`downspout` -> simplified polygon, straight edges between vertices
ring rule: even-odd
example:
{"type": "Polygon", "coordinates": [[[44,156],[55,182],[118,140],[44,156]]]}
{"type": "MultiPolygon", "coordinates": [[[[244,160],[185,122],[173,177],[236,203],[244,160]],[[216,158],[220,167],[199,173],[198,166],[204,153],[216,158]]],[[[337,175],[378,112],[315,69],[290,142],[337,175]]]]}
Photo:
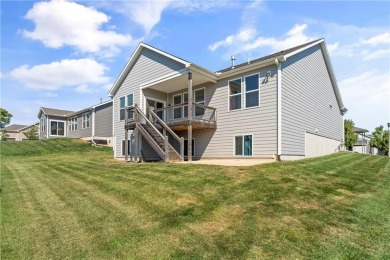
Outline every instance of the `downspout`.
{"type": "Polygon", "coordinates": [[[45,128],[46,132],[46,139],[50,138],[49,137],[49,116],[45,114],[46,118],[46,130],[45,128]]]}
{"type": "Polygon", "coordinates": [[[94,140],[95,130],[95,107],[93,107],[92,109],[91,107],[92,121],[92,134],[91,139],[92,143],[96,146],[97,145],[94,140]]]}
{"type": "Polygon", "coordinates": [[[281,78],[282,71],[281,64],[282,61],[286,61],[284,59],[282,60],[275,59],[275,63],[277,66],[277,160],[281,161],[282,149],[282,136],[281,138],[282,130],[282,124],[281,122],[282,118],[281,114],[282,112],[282,108],[281,104],[282,100],[281,85],[282,85],[281,78]]]}

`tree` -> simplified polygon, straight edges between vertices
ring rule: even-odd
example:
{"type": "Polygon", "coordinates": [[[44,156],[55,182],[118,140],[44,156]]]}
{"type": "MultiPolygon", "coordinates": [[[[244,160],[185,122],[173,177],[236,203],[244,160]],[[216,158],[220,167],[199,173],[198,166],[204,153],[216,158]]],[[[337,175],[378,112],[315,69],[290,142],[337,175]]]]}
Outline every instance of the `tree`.
{"type": "Polygon", "coordinates": [[[358,135],[354,132],[354,122],[351,120],[344,119],[344,142],[346,147],[351,147],[356,143],[358,139],[358,135]]]}
{"type": "Polygon", "coordinates": [[[0,108],[0,127],[1,129],[5,127],[5,125],[9,124],[11,120],[12,116],[13,115],[9,113],[6,109],[0,108]]]}
{"type": "Polygon", "coordinates": [[[6,141],[9,135],[8,135],[6,130],[4,129],[3,128],[0,132],[0,140],[2,141],[6,141]]]}
{"type": "Polygon", "coordinates": [[[378,150],[380,150],[384,151],[385,155],[389,153],[389,133],[386,129],[385,131],[384,128],[381,124],[379,127],[376,127],[374,132],[372,132],[372,137],[370,141],[370,146],[378,148],[378,150]]]}
{"type": "Polygon", "coordinates": [[[30,140],[37,140],[39,139],[38,132],[38,128],[35,126],[33,127],[28,130],[24,132],[23,132],[26,137],[30,140]]]}

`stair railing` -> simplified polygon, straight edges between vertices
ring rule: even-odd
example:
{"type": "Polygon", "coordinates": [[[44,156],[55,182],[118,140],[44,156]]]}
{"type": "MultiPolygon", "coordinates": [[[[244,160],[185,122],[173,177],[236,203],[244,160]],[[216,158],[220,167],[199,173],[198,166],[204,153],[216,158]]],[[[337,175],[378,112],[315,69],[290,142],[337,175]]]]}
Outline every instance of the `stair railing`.
{"type": "MultiPolygon", "coordinates": [[[[139,130],[144,137],[147,138],[147,141],[158,150],[157,153],[163,158],[165,162],[169,162],[169,154],[168,150],[169,148],[168,137],[162,135],[158,129],[153,125],[143,112],[139,108],[137,104],[132,107],[126,107],[125,112],[125,132],[126,130],[125,138],[125,159],[127,162],[128,156],[128,141],[127,128],[126,128],[129,123],[135,123],[135,134],[139,130]],[[160,137],[164,140],[164,151],[157,143],[144,128],[141,124],[141,117],[147,125],[151,126],[155,132],[157,132],[160,137]],[[132,113],[132,118],[129,118],[129,112],[132,113]]],[[[138,141],[135,145],[135,149],[138,149],[138,141]]],[[[135,155],[135,160],[137,159],[135,155]]],[[[134,138],[137,139],[139,138],[134,138]]]]}
{"type": "MultiPolygon", "coordinates": [[[[169,150],[168,140],[168,136],[162,134],[146,116],[138,106],[136,106],[135,109],[137,114],[142,116],[146,123],[147,124],[151,126],[155,132],[157,132],[164,141],[164,161],[167,162],[169,161],[169,150]]],[[[139,117],[136,118],[138,118],[137,127],[141,128],[139,117]]],[[[152,142],[154,142],[158,147],[158,145],[152,137],[150,137],[152,142]]]]}
{"type": "MultiPolygon", "coordinates": [[[[167,138],[166,132],[168,132],[175,140],[179,142],[179,151],[175,151],[180,155],[180,158],[183,162],[184,160],[184,139],[182,136],[181,138],[177,136],[177,135],[161,118],[154,112],[154,108],[150,106],[149,113],[152,119],[156,122],[158,122],[163,129],[164,136],[166,136],[167,138]]],[[[173,145],[171,146],[175,149],[173,145]]]]}

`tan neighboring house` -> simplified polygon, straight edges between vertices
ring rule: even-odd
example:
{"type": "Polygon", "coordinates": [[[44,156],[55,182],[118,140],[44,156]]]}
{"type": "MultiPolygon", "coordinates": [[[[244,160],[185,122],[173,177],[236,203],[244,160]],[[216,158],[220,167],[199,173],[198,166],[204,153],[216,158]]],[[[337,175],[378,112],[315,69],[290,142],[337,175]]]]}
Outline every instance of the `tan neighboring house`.
{"type": "Polygon", "coordinates": [[[29,139],[25,136],[25,134],[23,133],[33,128],[35,128],[38,133],[38,127],[39,123],[35,123],[37,124],[27,125],[22,125],[14,124],[6,127],[1,130],[5,130],[8,136],[7,139],[9,141],[21,141],[29,139]]]}

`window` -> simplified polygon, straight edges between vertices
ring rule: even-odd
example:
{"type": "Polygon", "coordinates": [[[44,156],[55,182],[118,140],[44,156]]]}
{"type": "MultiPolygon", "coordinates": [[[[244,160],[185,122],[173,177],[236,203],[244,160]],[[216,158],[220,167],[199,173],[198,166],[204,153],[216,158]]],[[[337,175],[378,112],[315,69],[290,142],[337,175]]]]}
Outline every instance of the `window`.
{"type": "MultiPolygon", "coordinates": [[[[134,148],[134,137],[132,133],[129,137],[130,137],[128,141],[128,155],[132,155],[132,151],[134,148]]],[[[122,154],[124,157],[125,153],[125,140],[122,140],[122,154]]]]}
{"type": "Polygon", "coordinates": [[[90,126],[90,117],[91,113],[89,112],[85,112],[87,113],[83,113],[82,116],[82,126],[83,130],[85,128],[89,128],[90,126]]]}
{"type": "Polygon", "coordinates": [[[50,134],[53,136],[64,136],[65,128],[65,122],[59,121],[51,121],[51,130],[50,134]]]}
{"type": "Polygon", "coordinates": [[[253,147],[252,140],[252,135],[244,135],[240,136],[235,136],[235,153],[233,154],[240,156],[252,156],[252,145],[253,147]]]}
{"type": "Polygon", "coordinates": [[[241,109],[241,78],[230,81],[229,82],[229,110],[232,110],[241,109]]]}
{"type": "Polygon", "coordinates": [[[125,118],[125,109],[126,105],[128,107],[133,106],[134,101],[133,98],[133,94],[129,94],[129,95],[121,97],[119,101],[120,119],[120,120],[124,120],[125,118]]]}
{"type": "Polygon", "coordinates": [[[76,131],[77,129],[77,117],[73,117],[69,119],[68,120],[68,127],[69,131],[76,131]]]}
{"type": "Polygon", "coordinates": [[[44,117],[42,117],[40,123],[41,132],[45,132],[46,130],[46,118],[44,117]]]}
{"type": "MultiPolygon", "coordinates": [[[[193,91],[195,92],[194,93],[194,100],[196,104],[204,105],[205,103],[205,97],[204,88],[193,91]]],[[[205,109],[200,107],[195,107],[195,116],[200,116],[204,115],[205,111],[205,109]]]]}
{"type": "MultiPolygon", "coordinates": [[[[188,140],[184,140],[184,156],[188,156],[188,140]]],[[[195,153],[195,141],[196,140],[192,139],[192,150],[191,148],[192,153],[192,157],[194,157],[195,153]]]]}
{"type": "Polygon", "coordinates": [[[125,97],[121,97],[120,100],[119,104],[120,108],[120,120],[124,120],[125,118],[125,104],[126,102],[125,97]]]}
{"type": "Polygon", "coordinates": [[[249,76],[245,77],[245,106],[246,108],[259,106],[259,74],[249,76]]]}
{"type": "MultiPolygon", "coordinates": [[[[188,92],[184,92],[186,93],[183,93],[183,103],[188,104],[188,92]]],[[[185,118],[188,117],[188,105],[186,106],[184,106],[184,116],[185,118]]]]}
{"type": "MultiPolygon", "coordinates": [[[[181,118],[182,116],[182,108],[180,107],[176,108],[174,108],[174,119],[181,118]]],[[[178,105],[182,103],[182,95],[180,94],[178,95],[173,96],[173,103],[174,105],[178,105]]],[[[188,111],[187,112],[188,114],[188,111]]]]}

